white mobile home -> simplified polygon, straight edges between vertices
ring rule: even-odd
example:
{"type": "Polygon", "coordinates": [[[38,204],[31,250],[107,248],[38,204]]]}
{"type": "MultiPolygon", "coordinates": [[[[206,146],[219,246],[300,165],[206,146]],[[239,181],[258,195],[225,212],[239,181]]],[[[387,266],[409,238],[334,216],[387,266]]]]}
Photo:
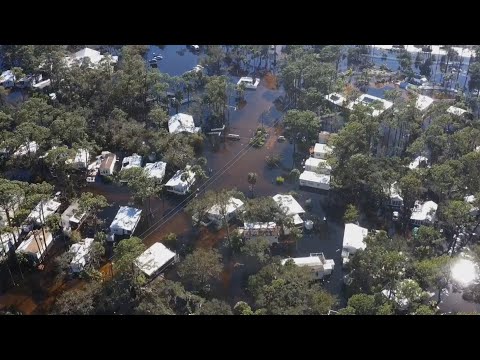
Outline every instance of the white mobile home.
{"type": "Polygon", "coordinates": [[[331,133],[326,131],[321,131],[319,134],[319,136],[318,143],[323,144],[327,144],[328,141],[331,135],[331,133]]]}
{"type": "Polygon", "coordinates": [[[14,157],[18,157],[23,156],[29,154],[35,154],[39,148],[38,144],[34,141],[30,142],[28,144],[22,145],[17,149],[13,155],[14,157]]]}
{"type": "Polygon", "coordinates": [[[299,178],[299,183],[301,186],[305,186],[319,189],[324,190],[330,190],[330,175],[320,174],[313,171],[304,171],[299,178]]]}
{"type": "Polygon", "coordinates": [[[238,229],[243,236],[246,241],[258,238],[260,237],[265,238],[271,243],[269,244],[277,243],[280,235],[280,229],[275,222],[266,222],[264,223],[257,222],[253,223],[244,223],[244,227],[238,229]]]}
{"type": "Polygon", "coordinates": [[[90,251],[94,240],[93,238],[85,238],[84,240],[71,246],[69,252],[74,255],[72,260],[70,264],[70,270],[74,273],[78,273],[82,271],[89,260],[90,251]]]}
{"type": "MultiPolygon", "coordinates": [[[[79,64],[85,59],[89,60],[92,68],[98,67],[101,63],[105,56],[100,54],[100,52],[89,48],[85,48],[78,51],[70,56],[66,57],[65,60],[67,66],[70,67],[74,64],[79,64]]],[[[113,56],[107,55],[110,56],[110,64],[115,64],[118,60],[118,56],[113,56]]]]}
{"type": "Polygon", "coordinates": [[[0,86],[4,87],[5,89],[12,88],[15,84],[15,76],[11,70],[8,70],[1,73],[0,78],[0,86]]]}
{"type": "Polygon", "coordinates": [[[141,167],[142,163],[142,156],[139,155],[135,153],[134,154],[128,157],[125,157],[122,161],[122,165],[121,170],[137,167],[141,167]]]}
{"type": "Polygon", "coordinates": [[[14,245],[16,241],[16,239],[18,240],[20,233],[19,229],[13,228],[13,233],[11,232],[6,232],[1,235],[0,236],[0,257],[16,247],[14,245]]]}
{"type": "Polygon", "coordinates": [[[169,132],[172,134],[180,133],[184,132],[189,133],[197,133],[201,131],[200,127],[195,127],[194,120],[192,116],[188,114],[181,113],[177,113],[177,114],[173,116],[169,119],[168,124],[169,132]]]}
{"type": "Polygon", "coordinates": [[[348,109],[353,110],[357,105],[361,104],[365,106],[371,107],[373,109],[372,114],[373,117],[379,116],[381,114],[385,111],[389,109],[393,106],[393,102],[387,101],[387,100],[370,95],[366,94],[362,94],[361,96],[347,106],[348,109]],[[379,109],[375,109],[373,106],[374,103],[378,103],[380,107],[379,109]]]}
{"type": "Polygon", "coordinates": [[[141,218],[142,210],[131,207],[125,206],[121,206],[110,226],[110,231],[112,234],[121,236],[125,235],[129,235],[131,236],[134,232],[141,218]]]}
{"type": "MultiPolygon", "coordinates": [[[[474,195],[469,195],[464,198],[464,201],[470,204],[472,204],[474,203],[476,199],[474,195]]],[[[475,217],[477,216],[479,212],[479,208],[474,206],[473,205],[470,211],[470,215],[475,217]]]]}
{"type": "Polygon", "coordinates": [[[221,209],[220,205],[214,205],[206,214],[209,219],[218,225],[222,224],[223,220],[223,210],[225,210],[227,221],[229,221],[235,217],[239,213],[244,209],[244,202],[239,199],[231,197],[225,209],[221,209]]]}
{"type": "Polygon", "coordinates": [[[245,88],[248,89],[256,90],[260,82],[260,78],[245,77],[241,77],[237,83],[237,86],[244,84],[245,88]]]}
{"type": "Polygon", "coordinates": [[[296,214],[300,214],[305,213],[305,211],[292,195],[286,195],[278,194],[274,196],[273,195],[273,199],[287,215],[291,215],[292,216],[296,214]]]}
{"type": "Polygon", "coordinates": [[[447,113],[457,116],[464,116],[468,111],[458,107],[452,106],[451,106],[447,109],[447,113]]]}
{"type": "Polygon", "coordinates": [[[88,164],[90,157],[88,150],[84,149],[78,149],[75,155],[74,159],[70,159],[66,160],[67,165],[68,164],[72,164],[72,166],[78,169],[85,168],[87,168],[89,164],[88,164]]]}
{"type": "Polygon", "coordinates": [[[329,146],[325,144],[316,143],[314,147],[314,154],[313,152],[314,158],[321,159],[326,159],[327,155],[331,154],[333,149],[329,146]]]}
{"type": "Polygon", "coordinates": [[[188,164],[185,170],[178,170],[175,174],[165,185],[168,191],[177,194],[181,195],[185,195],[190,189],[195,180],[195,174],[189,169],[191,168],[188,164]],[[183,181],[182,178],[184,173],[186,177],[183,181]]]}
{"type": "Polygon", "coordinates": [[[28,235],[27,239],[22,242],[15,252],[24,254],[36,263],[39,263],[44,255],[50,248],[53,244],[53,237],[51,233],[44,228],[45,238],[42,230],[34,230],[28,235]]]}
{"type": "Polygon", "coordinates": [[[428,164],[428,158],[423,156],[418,156],[410,163],[408,167],[413,170],[419,168],[422,163],[428,164]]]}
{"type": "Polygon", "coordinates": [[[344,264],[348,263],[349,257],[351,254],[355,254],[356,251],[360,249],[365,249],[366,245],[364,241],[365,238],[368,234],[368,230],[358,225],[351,223],[346,223],[345,227],[343,239],[343,243],[342,256],[344,264]]]}
{"type": "Polygon", "coordinates": [[[392,207],[403,207],[403,199],[401,195],[400,194],[400,190],[397,182],[395,181],[396,182],[392,183],[389,189],[388,196],[389,194],[389,205],[392,207]]]}
{"type": "Polygon", "coordinates": [[[70,234],[71,230],[77,228],[84,218],[85,218],[86,214],[79,211],[79,205],[78,201],[74,201],[61,215],[62,226],[65,233],[70,234]]]}
{"type": "Polygon", "coordinates": [[[27,218],[24,226],[23,224],[24,231],[32,231],[32,224],[40,226],[44,224],[46,219],[51,215],[55,213],[61,205],[61,203],[51,199],[49,200],[43,200],[39,202],[36,206],[31,212],[27,218]]]}
{"type": "Polygon", "coordinates": [[[431,201],[427,201],[423,203],[417,200],[412,210],[412,214],[410,218],[411,222],[415,225],[425,225],[433,223],[435,221],[436,213],[438,206],[435,202],[431,201]]]}
{"type": "Polygon", "coordinates": [[[148,177],[157,179],[160,183],[162,181],[165,175],[165,174],[167,163],[159,161],[160,162],[151,163],[147,163],[144,168],[146,173],[148,177]]]}
{"type": "Polygon", "coordinates": [[[427,110],[434,101],[432,98],[424,95],[418,95],[416,102],[416,105],[415,105],[417,109],[423,112],[423,111],[427,110]]]}
{"type": "Polygon", "coordinates": [[[319,172],[326,175],[329,175],[331,171],[331,167],[327,162],[325,159],[310,157],[305,162],[305,171],[319,172]]]}
{"type": "Polygon", "coordinates": [[[112,153],[108,153],[108,154],[103,155],[103,159],[102,159],[100,164],[99,171],[100,175],[105,176],[109,176],[113,175],[116,162],[116,155],[112,153]]]}
{"type": "Polygon", "coordinates": [[[150,278],[152,278],[158,275],[162,272],[169,266],[178,261],[178,255],[174,252],[169,249],[162,244],[157,242],[150,247],[135,260],[135,264],[137,268],[150,278]]]}
{"type": "Polygon", "coordinates": [[[308,267],[311,271],[313,279],[316,280],[322,279],[323,277],[331,274],[334,268],[335,263],[333,259],[326,259],[323,253],[311,253],[309,257],[290,258],[281,260],[282,265],[286,265],[287,261],[292,260],[297,266],[302,267],[308,267]]]}
{"type": "Polygon", "coordinates": [[[344,107],[346,104],[346,98],[342,95],[338,93],[333,93],[326,95],[325,98],[327,101],[339,107],[344,107]]]}

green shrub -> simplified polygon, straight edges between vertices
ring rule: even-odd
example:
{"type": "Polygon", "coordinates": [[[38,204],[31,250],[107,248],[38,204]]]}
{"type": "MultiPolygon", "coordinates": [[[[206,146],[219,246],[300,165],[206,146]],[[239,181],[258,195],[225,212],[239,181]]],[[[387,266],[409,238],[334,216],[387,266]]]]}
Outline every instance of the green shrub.
{"type": "Polygon", "coordinates": [[[276,179],[276,183],[279,185],[283,184],[284,182],[284,178],[282,176],[278,176],[276,179]]]}

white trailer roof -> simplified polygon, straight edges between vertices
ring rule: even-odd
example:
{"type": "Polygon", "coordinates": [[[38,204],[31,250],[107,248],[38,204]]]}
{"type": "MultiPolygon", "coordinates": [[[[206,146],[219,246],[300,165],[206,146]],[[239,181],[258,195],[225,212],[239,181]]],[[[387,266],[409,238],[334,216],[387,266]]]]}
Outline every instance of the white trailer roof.
{"type": "Polygon", "coordinates": [[[142,161],[142,156],[139,155],[135,153],[130,156],[123,158],[122,163],[122,170],[125,169],[136,167],[141,167],[142,161]]]}
{"type": "Polygon", "coordinates": [[[144,168],[146,173],[147,173],[148,177],[154,177],[158,179],[162,180],[165,174],[166,167],[167,163],[159,161],[160,162],[151,163],[147,163],[144,168]]]}
{"type": "Polygon", "coordinates": [[[414,169],[418,168],[421,162],[423,161],[428,162],[428,158],[427,158],[423,156],[418,156],[409,164],[409,168],[413,170],[414,169]]]}
{"type": "Polygon", "coordinates": [[[431,222],[433,218],[438,207],[438,206],[435,202],[431,201],[427,201],[423,203],[417,200],[413,209],[412,210],[411,220],[425,221],[426,220],[431,222]]]}
{"type": "Polygon", "coordinates": [[[147,275],[150,276],[153,274],[168,262],[172,260],[177,254],[166,247],[161,243],[157,243],[154,244],[138,257],[135,261],[136,266],[147,275]]]}
{"type": "Polygon", "coordinates": [[[195,127],[194,120],[192,115],[182,113],[178,113],[169,119],[168,124],[169,132],[172,134],[180,133],[181,132],[196,133],[200,131],[200,127],[195,127]]]}
{"type": "Polygon", "coordinates": [[[125,206],[121,206],[109,228],[116,228],[123,229],[127,231],[133,231],[139,220],[141,216],[142,210],[131,207],[125,206]]]}
{"type": "Polygon", "coordinates": [[[305,171],[300,175],[299,179],[301,180],[318,183],[321,184],[329,184],[330,182],[330,175],[321,174],[311,171],[305,171]]]}
{"type": "Polygon", "coordinates": [[[29,237],[20,244],[16,251],[17,252],[21,252],[30,254],[35,255],[38,259],[45,252],[52,242],[53,241],[53,237],[51,233],[45,229],[45,243],[42,230],[34,230],[36,233],[36,240],[34,234],[35,233],[31,232],[29,237]],[[46,242],[47,248],[44,246],[46,242]]]}
{"type": "Polygon", "coordinates": [[[331,170],[331,166],[329,165],[325,159],[320,159],[312,157],[309,157],[305,162],[305,167],[318,168],[319,165],[322,164],[326,167],[324,168],[331,170]]]}
{"type": "Polygon", "coordinates": [[[361,249],[365,249],[366,245],[364,242],[364,238],[368,235],[368,230],[358,225],[351,223],[345,224],[345,228],[343,240],[343,248],[351,248],[356,250],[361,249]]]}
{"type": "Polygon", "coordinates": [[[29,152],[33,154],[36,153],[39,147],[37,143],[34,141],[30,142],[29,142],[28,146],[26,145],[22,145],[17,149],[13,155],[14,156],[22,156],[28,154],[29,152]]]}
{"type": "Polygon", "coordinates": [[[82,242],[74,244],[70,247],[70,253],[74,254],[71,264],[72,268],[76,268],[85,266],[86,262],[86,257],[90,251],[91,249],[91,245],[93,244],[94,240],[93,238],[85,238],[82,242]]]}
{"type": "Polygon", "coordinates": [[[347,106],[350,110],[353,110],[356,105],[361,104],[365,105],[366,106],[371,106],[372,103],[377,101],[381,103],[383,107],[382,109],[376,110],[378,109],[373,110],[372,115],[373,116],[375,117],[379,115],[393,106],[393,102],[388,101],[384,99],[371,95],[367,94],[362,94],[361,96],[347,106]]]}
{"type": "Polygon", "coordinates": [[[346,99],[344,96],[338,93],[332,93],[325,96],[325,99],[334,104],[338,106],[343,106],[344,103],[346,99]]]}
{"type": "Polygon", "coordinates": [[[454,114],[452,115],[460,116],[467,112],[468,111],[461,108],[453,106],[451,106],[447,109],[447,113],[454,114]]]}
{"type": "Polygon", "coordinates": [[[61,203],[51,199],[47,201],[40,201],[36,206],[31,212],[27,218],[27,220],[31,220],[36,222],[38,224],[42,224],[45,219],[49,216],[53,214],[57,211],[61,204],[61,203]],[[41,213],[43,209],[43,214],[41,213]]]}
{"type": "Polygon", "coordinates": [[[317,143],[316,143],[314,147],[314,152],[317,153],[323,153],[327,154],[331,153],[333,149],[329,146],[325,144],[317,143]]]}
{"type": "Polygon", "coordinates": [[[195,178],[195,174],[191,171],[188,170],[191,168],[188,164],[185,170],[178,170],[175,174],[165,185],[166,186],[176,187],[176,186],[180,185],[185,186],[195,178]],[[182,180],[182,176],[186,171],[188,174],[188,178],[184,181],[182,180]]]}
{"type": "MultiPolygon", "coordinates": [[[[242,200],[232,197],[231,197],[228,202],[226,210],[226,214],[229,214],[234,212],[238,209],[242,207],[244,204],[242,200]]],[[[218,216],[222,215],[220,214],[221,210],[220,205],[216,204],[216,205],[212,206],[208,212],[208,214],[218,216]]]]}
{"type": "Polygon", "coordinates": [[[285,210],[287,215],[293,215],[303,213],[305,213],[305,211],[300,205],[294,198],[292,195],[286,195],[278,194],[274,196],[273,197],[274,201],[284,210],[285,210]]]}
{"type": "Polygon", "coordinates": [[[423,111],[427,109],[434,101],[432,98],[424,95],[418,95],[416,102],[416,107],[418,110],[423,111]]]}

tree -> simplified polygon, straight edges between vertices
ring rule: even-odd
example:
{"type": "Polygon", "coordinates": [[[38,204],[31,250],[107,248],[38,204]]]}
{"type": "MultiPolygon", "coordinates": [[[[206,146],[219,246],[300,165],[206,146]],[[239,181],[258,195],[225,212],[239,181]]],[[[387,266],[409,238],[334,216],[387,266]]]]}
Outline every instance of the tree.
{"type": "MultiPolygon", "coordinates": [[[[292,139],[294,147],[293,153],[295,157],[297,143],[300,142],[308,144],[315,140],[318,135],[318,131],[320,127],[320,121],[314,112],[310,111],[289,110],[285,116],[284,121],[284,126],[287,131],[288,136],[292,139]]],[[[294,166],[294,158],[293,156],[292,170],[294,166]]]]}
{"type": "Polygon", "coordinates": [[[351,297],[348,301],[348,306],[355,309],[355,315],[375,315],[377,307],[375,303],[375,298],[373,295],[361,294],[356,294],[351,297]]]}
{"type": "Polygon", "coordinates": [[[417,233],[413,238],[413,251],[418,259],[425,259],[434,257],[439,255],[442,250],[445,239],[442,235],[439,230],[429,226],[420,226],[417,233]]]}
{"type": "Polygon", "coordinates": [[[436,311],[429,306],[427,305],[420,305],[415,311],[413,314],[414,315],[435,315],[436,313],[436,311]]]}
{"type": "Polygon", "coordinates": [[[108,206],[108,203],[106,199],[103,195],[96,195],[89,192],[85,192],[80,195],[79,201],[79,209],[80,213],[85,213],[93,218],[94,225],[96,233],[98,221],[98,213],[104,208],[108,206]]]}
{"type": "Polygon", "coordinates": [[[244,194],[234,189],[229,190],[223,189],[219,191],[207,191],[202,197],[198,197],[192,200],[190,204],[187,207],[187,212],[199,221],[215,206],[216,217],[220,217],[216,220],[220,222],[226,230],[227,234],[227,238],[230,244],[230,239],[229,222],[231,214],[228,212],[231,210],[232,202],[232,198],[243,199],[244,201],[244,194]]]}
{"type": "Polygon", "coordinates": [[[241,249],[242,254],[246,256],[248,260],[252,260],[258,264],[263,265],[267,263],[270,259],[270,244],[268,240],[264,238],[260,237],[260,238],[251,239],[244,244],[241,249]]]}
{"type": "Polygon", "coordinates": [[[169,117],[167,113],[164,109],[159,106],[156,106],[150,110],[148,117],[152,128],[156,129],[157,130],[164,128],[168,126],[169,117]]]}
{"type": "Polygon", "coordinates": [[[187,255],[185,259],[178,265],[178,273],[183,281],[197,291],[208,292],[211,284],[214,280],[218,279],[222,270],[221,256],[216,249],[197,249],[192,253],[187,255]]]}
{"type": "Polygon", "coordinates": [[[455,170],[449,164],[443,163],[445,164],[436,165],[432,166],[429,172],[430,182],[430,188],[438,195],[440,199],[444,199],[449,198],[451,191],[457,188],[458,179],[456,175],[455,170]]]}
{"type": "Polygon", "coordinates": [[[295,168],[291,170],[289,175],[292,181],[296,183],[297,183],[298,180],[301,174],[299,170],[295,168]]]}
{"type": "Polygon", "coordinates": [[[161,241],[167,247],[175,249],[176,248],[177,240],[177,234],[173,233],[170,233],[166,235],[161,241]]]}
{"type": "Polygon", "coordinates": [[[144,252],[146,248],[141,239],[137,237],[130,237],[132,238],[121,240],[114,250],[114,256],[113,263],[115,272],[126,273],[133,273],[134,269],[134,260],[144,252]]]}
{"type": "Polygon", "coordinates": [[[60,229],[61,225],[61,216],[58,214],[56,213],[51,215],[46,218],[46,226],[48,227],[52,234],[56,234],[60,229]]]}
{"type": "Polygon", "coordinates": [[[414,207],[415,201],[419,200],[424,191],[422,180],[418,172],[410,171],[398,181],[398,185],[401,192],[403,198],[404,206],[405,211],[403,212],[404,216],[404,221],[405,225],[408,222],[411,215],[411,209],[414,207]]]}
{"type": "Polygon", "coordinates": [[[247,303],[243,301],[240,301],[236,303],[233,309],[235,315],[255,315],[255,314],[251,308],[247,303]]]}
{"type": "Polygon", "coordinates": [[[441,302],[442,291],[448,284],[450,277],[450,268],[451,258],[448,256],[442,256],[434,258],[419,261],[414,264],[414,269],[417,281],[423,288],[428,290],[432,288],[438,292],[437,305],[441,302]]]}
{"type": "Polygon", "coordinates": [[[156,195],[160,193],[161,188],[156,179],[148,176],[144,169],[139,167],[134,167],[132,168],[125,169],[120,172],[120,177],[121,181],[125,181],[130,189],[132,190],[132,193],[135,203],[139,205],[143,205],[145,209],[148,217],[151,213],[151,198],[156,195]]]}
{"type": "Polygon", "coordinates": [[[276,202],[270,197],[259,197],[254,199],[249,199],[246,204],[245,211],[243,215],[245,221],[250,222],[268,222],[275,221],[284,217],[285,216],[276,202]]]}
{"type": "Polygon", "coordinates": [[[70,235],[70,240],[74,243],[78,243],[83,240],[82,239],[81,233],[77,230],[74,230],[70,235]]]}
{"type": "Polygon", "coordinates": [[[198,315],[233,315],[232,309],[231,309],[230,305],[229,305],[223,301],[216,299],[212,299],[214,300],[206,301],[200,305],[199,310],[195,313],[198,315]]]}
{"type": "Polygon", "coordinates": [[[207,105],[209,109],[215,117],[220,119],[222,124],[223,124],[225,120],[225,116],[226,106],[228,103],[228,98],[227,91],[228,83],[226,77],[222,76],[213,76],[209,78],[209,79],[205,87],[205,93],[203,101],[207,105]]]}
{"type": "Polygon", "coordinates": [[[25,186],[21,182],[13,181],[8,180],[0,177],[0,204],[1,208],[5,210],[6,224],[12,227],[13,223],[12,214],[15,218],[15,211],[23,200],[25,195],[25,186]]]}
{"type": "Polygon", "coordinates": [[[248,172],[247,180],[250,185],[251,192],[252,198],[254,194],[254,188],[257,181],[257,174],[253,172],[249,173],[248,172]]]}
{"type": "Polygon", "coordinates": [[[66,161],[75,157],[75,150],[69,148],[65,146],[61,146],[50,150],[44,159],[44,161],[48,168],[52,177],[54,177],[56,183],[60,188],[65,195],[73,196],[75,192],[74,185],[72,180],[73,170],[74,170],[71,164],[66,161]]]}
{"type": "Polygon", "coordinates": [[[358,223],[359,215],[359,214],[358,210],[356,206],[352,204],[350,204],[348,205],[343,218],[345,223],[358,223]]]}
{"type": "Polygon", "coordinates": [[[473,220],[472,216],[470,214],[471,208],[472,210],[472,205],[464,201],[454,200],[450,200],[441,204],[439,211],[439,220],[442,222],[447,233],[452,236],[454,241],[451,244],[452,252],[452,256],[455,251],[456,244],[457,240],[457,236],[467,225],[472,224],[473,220]]]}
{"type": "Polygon", "coordinates": [[[93,282],[87,284],[83,290],[76,289],[65,292],[57,298],[54,306],[53,313],[59,315],[92,315],[96,313],[97,306],[97,302],[96,300],[101,290],[99,283],[93,282]]]}
{"type": "Polygon", "coordinates": [[[469,67],[469,71],[470,79],[468,85],[470,91],[474,90],[475,89],[480,89],[480,62],[473,62],[469,67]]]}
{"type": "Polygon", "coordinates": [[[134,314],[151,315],[186,315],[193,314],[205,300],[185,290],[181,283],[165,279],[161,281],[154,281],[151,285],[140,290],[138,305],[135,307],[134,314]]]}
{"type": "Polygon", "coordinates": [[[254,296],[256,308],[263,310],[266,314],[273,315],[300,315],[327,314],[335,303],[335,299],[317,284],[312,284],[310,270],[303,267],[296,266],[291,260],[284,265],[277,263],[268,264],[255,275],[249,277],[248,284],[248,290],[254,296]]]}

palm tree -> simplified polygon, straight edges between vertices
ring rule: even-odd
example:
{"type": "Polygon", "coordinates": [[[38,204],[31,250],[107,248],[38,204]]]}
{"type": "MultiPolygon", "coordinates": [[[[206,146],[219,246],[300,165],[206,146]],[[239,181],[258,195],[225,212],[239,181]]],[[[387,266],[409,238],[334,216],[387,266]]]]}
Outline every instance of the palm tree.
{"type": "Polygon", "coordinates": [[[247,180],[250,185],[251,195],[253,198],[254,194],[254,188],[257,181],[257,174],[253,172],[249,173],[248,172],[247,180]]]}

